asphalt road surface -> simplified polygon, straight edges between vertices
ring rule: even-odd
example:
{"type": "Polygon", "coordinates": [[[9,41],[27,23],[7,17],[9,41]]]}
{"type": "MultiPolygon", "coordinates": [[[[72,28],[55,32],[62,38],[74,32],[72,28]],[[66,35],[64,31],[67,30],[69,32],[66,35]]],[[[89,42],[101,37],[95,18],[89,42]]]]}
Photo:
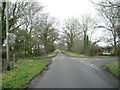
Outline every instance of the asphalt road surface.
{"type": "Polygon", "coordinates": [[[54,56],[53,61],[50,67],[50,71],[49,69],[43,76],[39,75],[34,79],[30,82],[29,87],[30,88],[118,88],[118,82],[117,78],[116,78],[108,72],[104,70],[105,69],[101,67],[105,64],[105,63],[113,61],[118,60],[117,58],[113,58],[109,59],[104,58],[98,59],[100,58],[75,58],[66,56],[61,53],[59,53],[55,58],[54,56]]]}

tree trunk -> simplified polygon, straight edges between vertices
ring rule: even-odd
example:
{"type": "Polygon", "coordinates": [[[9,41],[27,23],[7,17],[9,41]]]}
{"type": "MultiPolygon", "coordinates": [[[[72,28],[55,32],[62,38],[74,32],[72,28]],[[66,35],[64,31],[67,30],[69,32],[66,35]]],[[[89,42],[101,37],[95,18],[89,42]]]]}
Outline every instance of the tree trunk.
{"type": "Polygon", "coordinates": [[[70,51],[72,51],[73,43],[73,38],[71,38],[70,41],[70,51]]]}
{"type": "Polygon", "coordinates": [[[116,40],[116,36],[114,36],[114,52],[115,56],[117,53],[117,49],[116,40]]]}

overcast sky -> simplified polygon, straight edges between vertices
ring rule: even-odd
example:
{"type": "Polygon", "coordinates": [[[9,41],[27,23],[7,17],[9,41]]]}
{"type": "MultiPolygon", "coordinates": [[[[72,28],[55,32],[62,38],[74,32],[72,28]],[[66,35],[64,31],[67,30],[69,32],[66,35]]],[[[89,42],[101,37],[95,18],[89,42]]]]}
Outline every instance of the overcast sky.
{"type": "Polygon", "coordinates": [[[43,9],[51,14],[49,15],[57,18],[60,20],[66,19],[70,17],[75,17],[77,18],[81,16],[81,15],[88,14],[94,15],[95,14],[95,10],[92,4],[89,0],[40,0],[40,1],[43,5],[44,6],[46,7],[43,9]]]}

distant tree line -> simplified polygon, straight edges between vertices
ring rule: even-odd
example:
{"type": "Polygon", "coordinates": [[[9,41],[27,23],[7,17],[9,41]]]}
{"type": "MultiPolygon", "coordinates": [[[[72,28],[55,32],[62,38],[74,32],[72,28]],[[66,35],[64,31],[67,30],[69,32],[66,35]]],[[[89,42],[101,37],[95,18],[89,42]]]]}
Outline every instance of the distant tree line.
{"type": "MultiPolygon", "coordinates": [[[[101,23],[97,22],[96,20],[89,15],[85,15],[80,18],[80,19],[72,17],[68,19],[65,20],[62,26],[62,33],[59,33],[58,29],[55,27],[58,26],[57,20],[53,17],[50,17],[48,13],[43,13],[44,9],[44,6],[37,2],[32,1],[28,2],[25,1],[21,2],[8,2],[8,7],[9,7],[8,12],[8,19],[9,25],[8,23],[9,33],[9,55],[12,60],[13,54],[17,57],[23,57],[36,56],[45,55],[55,50],[57,46],[58,48],[67,50],[73,52],[90,55],[92,56],[95,55],[101,55],[103,51],[103,47],[98,46],[97,43],[103,41],[107,43],[111,43],[114,55],[118,55],[120,50],[119,48],[120,46],[120,17],[120,1],[118,0],[103,0],[98,3],[92,2],[99,14],[100,19],[101,18],[100,22],[103,22],[101,23]],[[93,33],[99,28],[104,29],[107,33],[106,37],[107,36],[111,38],[105,38],[105,36],[101,37],[95,41],[92,41],[92,39],[93,33]],[[58,44],[59,45],[55,45],[56,40],[58,44]]],[[[0,36],[2,43],[1,41],[2,49],[2,59],[5,63],[6,61],[6,4],[7,2],[2,1],[0,5],[0,9],[1,15],[0,13],[1,20],[0,18],[1,24],[2,29],[1,27],[2,35],[0,36]]]]}
{"type": "Polygon", "coordinates": [[[89,15],[87,15],[80,18],[82,19],[72,18],[65,20],[63,27],[63,34],[61,34],[62,39],[63,38],[59,44],[62,49],[66,49],[66,50],[83,54],[92,55],[90,56],[97,55],[101,55],[104,50],[102,49],[106,47],[101,47],[97,45],[97,43],[103,41],[101,42],[111,43],[110,46],[108,46],[105,48],[113,46],[112,47],[111,52],[113,53],[111,54],[118,55],[119,53],[119,49],[120,41],[119,43],[120,35],[120,28],[119,30],[120,25],[119,20],[120,22],[120,1],[116,0],[115,1],[109,0],[103,0],[98,3],[93,2],[91,1],[95,7],[96,11],[97,10],[99,14],[98,18],[99,17],[102,19],[98,22],[89,15]],[[92,41],[91,38],[93,35],[94,31],[95,31],[99,28],[101,28],[102,31],[104,28],[104,32],[107,32],[107,35],[99,38],[98,41],[96,38],[96,41],[92,41]],[[88,33],[91,32],[91,34],[88,33]],[[103,23],[100,23],[101,22],[103,23]],[[111,38],[108,38],[109,37],[111,38]]]}
{"type": "Polygon", "coordinates": [[[52,17],[50,17],[48,13],[43,13],[43,8],[45,7],[40,4],[40,3],[32,1],[28,2],[25,1],[21,2],[3,2],[5,1],[1,2],[1,13],[2,31],[2,38],[1,36],[2,42],[2,59],[5,64],[6,60],[6,3],[8,3],[8,16],[9,38],[9,54],[10,60],[13,60],[13,54],[17,56],[15,57],[22,58],[20,57],[38,56],[47,54],[55,50],[55,46],[54,43],[57,39],[58,35],[57,29],[55,27],[56,23],[56,19],[52,17]]]}

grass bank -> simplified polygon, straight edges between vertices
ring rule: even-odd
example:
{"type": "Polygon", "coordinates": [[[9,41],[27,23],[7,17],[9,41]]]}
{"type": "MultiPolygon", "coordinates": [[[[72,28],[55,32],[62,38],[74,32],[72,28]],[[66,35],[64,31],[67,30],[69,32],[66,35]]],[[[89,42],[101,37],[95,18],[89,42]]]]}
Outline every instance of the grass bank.
{"type": "Polygon", "coordinates": [[[55,57],[57,55],[57,51],[54,51],[50,53],[42,56],[38,56],[33,58],[34,59],[39,59],[50,58],[55,57]]]}
{"type": "Polygon", "coordinates": [[[89,57],[81,54],[78,54],[71,52],[63,50],[62,49],[62,53],[65,55],[73,57],[81,57],[79,58],[89,57]]]}
{"type": "Polygon", "coordinates": [[[81,58],[116,58],[116,56],[91,56],[80,54],[78,54],[76,53],[63,50],[61,50],[63,54],[68,56],[81,58]]]}
{"type": "Polygon", "coordinates": [[[117,77],[118,78],[120,79],[120,62],[116,62],[118,61],[115,62],[107,63],[105,66],[107,70],[117,77]]]}
{"type": "Polygon", "coordinates": [[[54,51],[50,53],[45,57],[47,58],[51,58],[56,56],[57,55],[57,51],[54,51]]]}
{"type": "Polygon", "coordinates": [[[33,77],[34,77],[41,72],[44,68],[45,67],[47,66],[49,62],[48,61],[40,60],[20,60],[16,62],[15,67],[16,68],[14,68],[10,71],[4,72],[2,75],[2,88],[22,88],[26,87],[26,86],[33,77]]]}

